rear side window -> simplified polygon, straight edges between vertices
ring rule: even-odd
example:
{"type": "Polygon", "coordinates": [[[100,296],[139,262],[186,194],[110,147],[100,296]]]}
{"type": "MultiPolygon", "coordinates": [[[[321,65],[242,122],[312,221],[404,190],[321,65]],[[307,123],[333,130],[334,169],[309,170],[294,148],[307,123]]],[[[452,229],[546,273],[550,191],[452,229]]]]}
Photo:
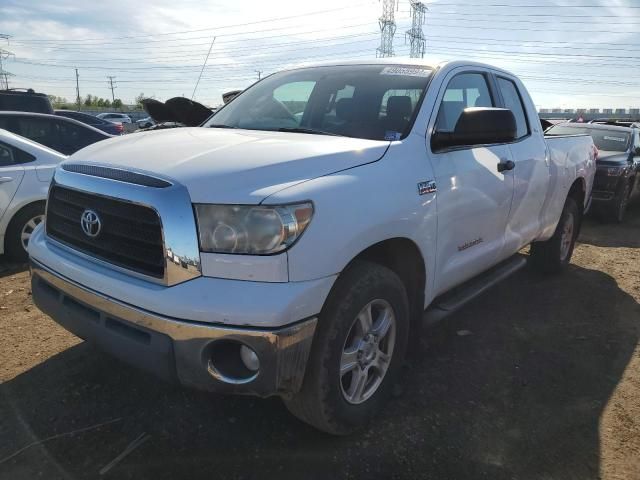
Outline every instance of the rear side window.
{"type": "Polygon", "coordinates": [[[494,105],[485,76],[479,73],[463,73],[455,76],[449,83],[446,88],[445,93],[440,106],[436,123],[436,130],[440,132],[453,132],[458,120],[464,109],[471,107],[493,107],[494,105]]]}
{"type": "Polygon", "coordinates": [[[11,146],[0,142],[0,167],[13,165],[31,162],[36,159],[33,155],[11,146]]]}
{"type": "Polygon", "coordinates": [[[515,138],[520,139],[529,134],[528,124],[523,103],[517,87],[514,82],[505,78],[498,77],[498,87],[502,95],[505,105],[505,107],[512,111],[516,121],[517,133],[515,138]]]}
{"type": "Polygon", "coordinates": [[[13,165],[15,163],[14,160],[13,153],[11,148],[0,143],[0,167],[13,165]]]}

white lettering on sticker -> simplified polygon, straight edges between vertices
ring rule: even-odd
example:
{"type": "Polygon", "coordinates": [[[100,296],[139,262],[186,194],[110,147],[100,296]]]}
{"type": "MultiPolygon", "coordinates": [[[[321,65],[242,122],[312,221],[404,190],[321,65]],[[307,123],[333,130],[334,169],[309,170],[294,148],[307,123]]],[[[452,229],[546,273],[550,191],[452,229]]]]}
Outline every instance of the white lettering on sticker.
{"type": "Polygon", "coordinates": [[[431,70],[423,68],[403,67],[394,66],[392,67],[384,67],[380,73],[382,75],[399,75],[406,76],[423,77],[427,77],[431,74],[431,70]]]}
{"type": "Polygon", "coordinates": [[[620,142],[626,142],[626,138],[615,137],[607,136],[602,137],[606,140],[608,140],[620,142]]]}

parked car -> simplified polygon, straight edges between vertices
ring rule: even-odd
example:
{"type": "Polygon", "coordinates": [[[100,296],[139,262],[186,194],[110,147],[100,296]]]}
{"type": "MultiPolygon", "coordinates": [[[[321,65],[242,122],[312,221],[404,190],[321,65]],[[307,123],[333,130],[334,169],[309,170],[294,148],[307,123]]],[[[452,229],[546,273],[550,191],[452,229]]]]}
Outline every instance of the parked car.
{"type": "Polygon", "coordinates": [[[69,155],[86,146],[111,137],[111,135],[76,120],[53,115],[21,112],[0,112],[0,128],[4,129],[27,138],[64,154],[69,155]]]}
{"type": "Polygon", "coordinates": [[[7,90],[0,90],[0,111],[19,111],[39,113],[50,114],[54,113],[50,100],[46,94],[41,93],[37,93],[32,89],[11,89],[7,90]]]}
{"type": "Polygon", "coordinates": [[[64,327],[130,363],[186,385],[207,390],[263,396],[281,395],[291,412],[317,428],[335,434],[347,434],[379,413],[400,373],[411,335],[415,335],[421,321],[437,321],[526,264],[517,252],[531,244],[531,264],[543,272],[560,272],[569,264],[583,214],[589,203],[595,170],[595,148],[589,135],[543,137],[535,106],[521,81],[509,72],[479,63],[456,62],[433,65],[418,61],[392,59],[331,66],[306,67],[274,74],[248,88],[203,125],[121,137],[83,150],[57,168],[48,199],[46,228],[37,228],[29,245],[34,303],[64,327]]]}
{"type": "Polygon", "coordinates": [[[619,222],[623,222],[630,199],[640,194],[640,124],[624,122],[622,127],[617,121],[606,120],[595,123],[568,123],[556,125],[546,131],[548,135],[587,134],[591,136],[598,150],[597,165],[593,195],[594,211],[604,214],[605,218],[619,222]]]}
{"type": "Polygon", "coordinates": [[[146,117],[136,121],[136,125],[137,124],[139,128],[148,128],[154,126],[155,124],[154,120],[150,117],[146,117]]]}
{"type": "Polygon", "coordinates": [[[97,115],[97,118],[103,119],[115,123],[133,123],[129,115],[121,113],[101,113],[97,115]]]}
{"type": "Polygon", "coordinates": [[[95,128],[111,135],[123,135],[124,129],[121,123],[115,123],[96,117],[96,116],[81,112],[66,110],[55,110],[55,115],[73,119],[95,128]]]}
{"type": "Polygon", "coordinates": [[[17,261],[27,261],[27,245],[34,229],[44,218],[46,196],[54,169],[66,156],[39,144],[4,130],[0,129],[0,254],[5,254],[17,261]]]}

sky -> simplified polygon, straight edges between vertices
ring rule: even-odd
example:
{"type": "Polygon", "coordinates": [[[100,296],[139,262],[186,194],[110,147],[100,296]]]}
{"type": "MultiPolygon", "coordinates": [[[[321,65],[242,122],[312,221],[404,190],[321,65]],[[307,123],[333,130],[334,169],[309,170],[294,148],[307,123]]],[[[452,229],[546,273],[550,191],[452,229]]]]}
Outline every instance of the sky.
{"type": "MultiPolygon", "coordinates": [[[[0,34],[10,35],[9,40],[0,40],[0,49],[14,53],[3,61],[3,69],[11,73],[10,87],[27,87],[74,101],[76,94],[75,68],[79,73],[80,94],[111,98],[107,76],[115,77],[115,96],[130,104],[138,94],[163,100],[180,95],[191,97],[201,71],[202,75],[193,99],[214,107],[221,103],[221,94],[229,90],[245,88],[262,76],[299,64],[337,60],[375,58],[380,41],[379,19],[383,4],[377,0],[325,0],[321,2],[278,0],[209,1],[175,0],[86,2],[77,0],[0,0],[0,34]],[[204,72],[202,67],[210,47],[211,51],[204,72]]],[[[465,59],[483,61],[512,71],[525,82],[538,108],[640,108],[640,0],[425,0],[428,9],[423,30],[426,40],[426,59],[436,61],[465,59]]],[[[410,53],[405,33],[411,26],[410,0],[399,0],[394,14],[397,27],[393,47],[399,61],[410,53]]]]}

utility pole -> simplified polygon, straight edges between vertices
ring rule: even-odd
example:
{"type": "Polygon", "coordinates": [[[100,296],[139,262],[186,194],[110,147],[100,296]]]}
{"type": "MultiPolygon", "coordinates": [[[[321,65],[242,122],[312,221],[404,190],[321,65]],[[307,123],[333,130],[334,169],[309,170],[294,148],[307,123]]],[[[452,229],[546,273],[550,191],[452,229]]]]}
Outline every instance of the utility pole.
{"type": "Polygon", "coordinates": [[[79,77],[78,70],[76,67],[75,71],[76,79],[76,101],[78,110],[80,110],[81,105],[81,101],[79,89],[79,77]]]}
{"type": "Polygon", "coordinates": [[[393,40],[396,29],[396,25],[394,15],[394,11],[397,7],[399,0],[382,0],[383,6],[383,14],[379,19],[379,23],[381,34],[380,46],[376,49],[376,57],[390,57],[394,56],[393,45],[393,40]]]}
{"type": "Polygon", "coordinates": [[[410,0],[412,24],[411,29],[406,32],[405,37],[405,43],[407,36],[409,37],[410,47],[410,58],[423,58],[426,50],[426,39],[423,32],[423,26],[425,22],[425,15],[427,10],[428,10],[425,4],[416,0],[410,0]]]}
{"type": "Polygon", "coordinates": [[[255,73],[257,73],[258,79],[259,81],[261,78],[261,73],[264,71],[260,70],[254,70],[255,73]]]}
{"type": "MultiPolygon", "coordinates": [[[[112,102],[115,100],[114,91],[115,86],[114,88],[113,80],[117,77],[113,76],[107,76],[107,77],[109,81],[110,87],[112,94],[112,102]]],[[[76,69],[76,73],[77,75],[77,71],[76,69]]]]}

